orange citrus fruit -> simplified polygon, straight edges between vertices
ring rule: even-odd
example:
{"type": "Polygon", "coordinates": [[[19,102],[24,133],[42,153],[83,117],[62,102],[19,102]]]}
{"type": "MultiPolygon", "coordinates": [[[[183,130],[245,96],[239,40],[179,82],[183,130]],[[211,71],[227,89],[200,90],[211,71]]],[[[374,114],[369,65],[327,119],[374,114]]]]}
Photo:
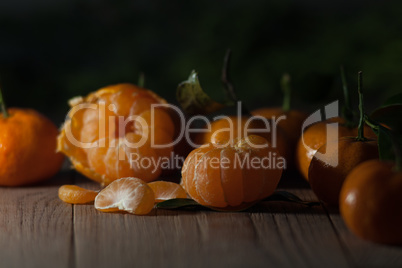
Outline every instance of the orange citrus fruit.
{"type": "Polygon", "coordinates": [[[375,159],[379,157],[378,152],[378,142],[373,140],[359,141],[355,139],[357,138],[345,137],[338,140],[329,142],[320,147],[312,159],[309,169],[308,177],[312,189],[319,199],[328,204],[335,205],[339,205],[339,195],[344,181],[346,177],[354,167],[363,162],[371,159],[375,159]],[[317,153],[321,153],[321,157],[318,157],[317,153]]]}
{"type": "Polygon", "coordinates": [[[402,172],[394,170],[395,163],[376,160],[370,160],[360,164],[351,171],[347,177],[343,185],[340,196],[340,213],[347,226],[353,233],[361,238],[378,243],[393,244],[402,245],[402,177],[402,172]]]}
{"type": "Polygon", "coordinates": [[[182,169],[182,185],[192,199],[203,205],[220,208],[241,206],[241,205],[261,200],[271,195],[276,188],[282,173],[283,167],[278,166],[272,162],[270,167],[269,159],[274,160],[277,153],[276,149],[271,147],[269,143],[265,138],[255,135],[251,135],[238,140],[232,145],[227,145],[223,147],[210,143],[204,145],[192,151],[186,159],[182,169]]]}
{"type": "Polygon", "coordinates": [[[59,198],[63,201],[67,203],[74,204],[83,204],[93,202],[98,193],[98,192],[82,188],[78,186],[74,185],[64,185],[59,188],[58,193],[59,198]]]}
{"type": "Polygon", "coordinates": [[[158,202],[166,201],[166,200],[178,198],[187,198],[187,195],[184,189],[179,184],[171,182],[163,181],[154,181],[156,182],[152,182],[148,183],[148,186],[153,190],[155,197],[155,201],[158,202]]]}
{"type": "MultiPolygon", "coordinates": [[[[262,116],[268,119],[278,120],[277,124],[284,134],[286,138],[290,152],[294,152],[298,141],[301,135],[303,123],[307,117],[307,114],[301,111],[297,110],[292,110],[286,111],[279,107],[273,108],[262,108],[255,110],[251,112],[254,116],[262,116]]],[[[289,166],[294,166],[294,159],[290,157],[289,160],[289,166]]]]}
{"type": "Polygon", "coordinates": [[[56,152],[56,140],[58,133],[58,129],[51,121],[41,114],[34,110],[30,109],[10,108],[7,116],[0,112],[0,186],[19,186],[32,184],[40,182],[53,176],[60,170],[64,158],[62,154],[56,152]]]}
{"type": "Polygon", "coordinates": [[[105,212],[114,212],[123,211],[138,215],[144,215],[149,213],[153,208],[155,201],[154,191],[143,181],[137,178],[127,177],[129,178],[123,178],[116,180],[111,183],[98,194],[95,199],[95,209],[105,212]]]}
{"type": "MultiPolygon", "coordinates": [[[[296,153],[296,164],[299,171],[306,180],[308,180],[308,172],[311,160],[319,148],[327,142],[327,137],[329,137],[329,141],[331,141],[331,136],[335,136],[337,130],[338,132],[336,138],[347,137],[356,137],[358,134],[357,128],[349,128],[344,125],[344,121],[341,117],[337,117],[322,121],[314,124],[310,126],[304,131],[297,144],[296,153]]],[[[366,125],[365,124],[364,129],[365,136],[370,139],[377,139],[377,137],[371,128],[366,125]]]]}
{"type": "Polygon", "coordinates": [[[174,138],[175,129],[169,110],[165,106],[153,109],[153,105],[166,104],[166,101],[151,91],[129,84],[117,84],[100,89],[84,98],[78,97],[70,101],[71,110],[58,138],[58,149],[69,157],[75,169],[89,178],[106,185],[117,179],[124,177],[137,177],[146,181],[152,181],[159,177],[162,172],[162,160],[167,162],[173,150],[172,142],[174,138]]]}
{"type": "Polygon", "coordinates": [[[209,128],[196,137],[196,142],[201,145],[209,143],[220,144],[228,144],[237,139],[246,137],[250,135],[257,135],[266,139],[269,143],[271,147],[275,147],[280,155],[286,159],[289,159],[289,149],[285,135],[280,127],[274,128],[271,120],[267,119],[261,119],[257,117],[240,116],[242,117],[234,116],[228,116],[212,122],[209,128]]]}

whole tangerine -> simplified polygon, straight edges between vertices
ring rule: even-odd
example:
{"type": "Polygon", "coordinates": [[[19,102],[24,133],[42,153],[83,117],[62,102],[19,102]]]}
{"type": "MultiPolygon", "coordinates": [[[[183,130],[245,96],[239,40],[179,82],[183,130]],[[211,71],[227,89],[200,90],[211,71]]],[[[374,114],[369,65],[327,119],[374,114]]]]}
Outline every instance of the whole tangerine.
{"type": "MultiPolygon", "coordinates": [[[[301,135],[302,131],[302,127],[303,123],[307,117],[307,114],[301,111],[297,110],[290,110],[286,111],[280,107],[275,107],[271,108],[262,108],[255,110],[251,112],[254,116],[261,116],[271,120],[273,118],[278,121],[277,127],[278,126],[286,137],[287,147],[289,147],[289,151],[293,153],[296,149],[296,145],[301,135]],[[277,120],[281,118],[284,119],[277,120]]],[[[294,159],[289,156],[289,165],[294,167],[294,159]]]]}
{"type": "Polygon", "coordinates": [[[370,140],[360,141],[355,138],[345,137],[338,140],[329,142],[328,144],[325,144],[318,149],[311,162],[308,175],[310,186],[319,199],[328,204],[335,205],[339,205],[339,195],[344,181],[351,170],[359,164],[365,161],[378,158],[378,143],[374,140],[370,140]],[[318,157],[317,153],[322,154],[318,157]]]}
{"type": "Polygon", "coordinates": [[[358,72],[359,113],[360,111],[359,122],[357,129],[357,137],[341,138],[339,140],[329,141],[318,149],[311,161],[308,174],[309,182],[313,190],[320,199],[329,204],[334,205],[339,205],[339,195],[344,181],[349,172],[357,165],[367,160],[379,158],[378,145],[377,140],[370,140],[365,137],[365,118],[362,82],[362,72],[358,72]]]}
{"type": "MultiPolygon", "coordinates": [[[[331,137],[335,137],[339,138],[344,137],[356,137],[358,134],[358,128],[350,128],[345,125],[345,120],[340,117],[335,117],[314,124],[306,128],[299,140],[297,144],[296,153],[296,164],[299,171],[304,178],[308,181],[308,173],[310,164],[312,159],[314,155],[320,147],[327,143],[327,136],[328,138],[328,142],[332,140],[331,137]]],[[[376,139],[377,137],[373,130],[368,126],[364,124],[364,130],[365,136],[369,139],[376,139]]]]}
{"type": "Polygon", "coordinates": [[[41,182],[55,175],[61,168],[64,158],[62,154],[56,153],[58,129],[48,118],[33,109],[11,108],[0,114],[0,163],[1,167],[0,172],[0,186],[19,186],[28,185],[41,182]]]}
{"type": "Polygon", "coordinates": [[[383,162],[377,159],[364,162],[359,165],[352,170],[347,177],[343,185],[340,196],[340,213],[347,226],[354,234],[363,239],[379,243],[392,244],[402,244],[402,176],[402,172],[395,169],[395,163],[391,162],[383,162]]]}

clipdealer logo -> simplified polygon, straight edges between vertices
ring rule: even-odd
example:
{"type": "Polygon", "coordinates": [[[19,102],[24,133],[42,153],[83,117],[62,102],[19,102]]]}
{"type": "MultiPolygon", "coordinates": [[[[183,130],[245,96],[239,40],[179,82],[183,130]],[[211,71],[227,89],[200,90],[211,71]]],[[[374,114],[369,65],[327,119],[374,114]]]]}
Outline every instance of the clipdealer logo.
{"type": "MultiPolygon", "coordinates": [[[[96,104],[92,103],[83,103],[73,107],[68,114],[67,120],[69,124],[65,126],[66,137],[72,145],[83,149],[100,148],[107,147],[118,151],[118,160],[129,160],[131,167],[135,161],[136,165],[142,164],[151,166],[152,161],[153,166],[162,165],[182,165],[185,159],[174,154],[160,159],[150,159],[146,160],[137,153],[128,153],[126,149],[131,148],[138,148],[148,143],[151,148],[157,149],[161,149],[175,146],[184,138],[188,144],[194,147],[198,147],[203,144],[195,144],[191,137],[190,133],[205,133],[211,131],[211,121],[208,117],[201,115],[194,116],[186,121],[185,116],[177,106],[169,104],[152,104],[151,109],[151,126],[154,122],[154,110],[160,108],[165,109],[169,109],[176,113],[180,119],[180,134],[169,143],[163,144],[156,144],[154,130],[142,117],[137,115],[124,116],[110,115],[117,109],[112,104],[107,106],[103,101],[96,104]],[[91,110],[96,114],[98,131],[98,137],[104,137],[99,139],[94,142],[83,142],[80,138],[75,136],[72,130],[73,118],[76,113],[85,111],[87,109],[91,110]],[[150,128],[152,132],[142,136],[140,140],[132,142],[125,138],[127,124],[135,124],[136,128],[149,131],[150,128]],[[196,128],[192,127],[192,123],[197,120],[205,124],[202,128],[196,128]],[[109,137],[105,136],[109,132],[109,137]]],[[[274,117],[269,119],[259,116],[253,116],[249,117],[247,122],[243,125],[238,122],[235,125],[230,117],[221,115],[213,118],[212,121],[217,120],[227,120],[229,127],[218,130],[218,132],[227,131],[231,141],[232,138],[241,136],[246,137],[250,132],[257,133],[267,132],[272,134],[269,143],[272,148],[276,148],[277,144],[277,125],[279,121],[286,120],[286,116],[274,117]],[[254,129],[250,128],[252,120],[259,120],[265,124],[264,128],[254,129]]],[[[334,101],[324,107],[323,112],[319,109],[310,115],[305,121],[302,126],[301,133],[312,124],[338,116],[338,101],[334,101]]],[[[301,138],[303,145],[310,153],[329,165],[337,166],[338,162],[338,147],[334,145],[331,151],[335,153],[336,157],[330,158],[314,149],[307,146],[302,135],[301,138]]],[[[329,142],[338,140],[338,122],[329,122],[326,127],[327,131],[326,140],[327,144],[335,144],[329,142]]],[[[272,169],[271,163],[275,162],[272,158],[277,159],[276,163],[286,168],[286,160],[281,156],[271,153],[269,159],[265,159],[272,169]]],[[[237,102],[237,120],[241,119],[241,102],[237,102]]],[[[216,144],[215,147],[226,147],[229,143],[223,144],[216,144]]],[[[255,144],[255,149],[262,145],[255,144]]],[[[219,133],[213,133],[213,137],[219,133]]]]}
{"type": "Polygon", "coordinates": [[[307,118],[304,122],[302,126],[302,130],[301,140],[303,145],[311,155],[309,156],[313,157],[314,156],[328,165],[335,167],[337,166],[339,161],[338,156],[338,140],[339,136],[338,132],[339,124],[338,122],[328,122],[326,125],[326,137],[327,151],[331,153],[332,157],[324,153],[317,152],[317,149],[314,149],[305,144],[303,134],[305,129],[314,124],[319,122],[333,118],[339,116],[339,101],[334,101],[324,107],[324,110],[318,109],[307,118]]]}

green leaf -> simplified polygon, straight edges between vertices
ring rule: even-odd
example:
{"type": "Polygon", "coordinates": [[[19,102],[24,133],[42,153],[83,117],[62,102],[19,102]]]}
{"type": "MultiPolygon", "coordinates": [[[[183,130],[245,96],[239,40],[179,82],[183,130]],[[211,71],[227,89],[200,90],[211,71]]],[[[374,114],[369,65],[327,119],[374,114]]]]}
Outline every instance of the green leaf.
{"type": "Polygon", "coordinates": [[[197,73],[193,70],[189,76],[188,80],[184,81],[178,85],[176,94],[177,100],[182,108],[186,114],[190,115],[199,114],[208,114],[216,111],[221,109],[226,106],[215,101],[208,96],[203,90],[199,82],[197,73]]]}
{"type": "Polygon", "coordinates": [[[387,106],[397,104],[402,104],[402,93],[401,93],[394,95],[389,98],[384,102],[383,106],[387,106]]]}
{"type": "Polygon", "coordinates": [[[285,191],[275,191],[272,195],[263,200],[264,201],[281,201],[295,203],[308,206],[315,206],[321,204],[318,202],[314,202],[304,201],[297,196],[289,192],[285,191]]]}
{"type": "Polygon", "coordinates": [[[203,206],[195,201],[191,199],[175,198],[177,199],[172,199],[157,203],[155,207],[161,209],[178,209],[180,208],[193,209],[207,208],[203,206]]]}
{"type": "MultiPolygon", "coordinates": [[[[216,211],[225,212],[236,212],[243,211],[255,205],[261,201],[253,202],[243,204],[239,206],[235,207],[230,207],[221,208],[206,206],[204,206],[191,199],[183,199],[177,198],[179,199],[172,199],[158,203],[155,208],[162,209],[182,209],[193,210],[208,209],[216,211]]],[[[276,201],[281,201],[295,203],[302,205],[311,206],[319,205],[319,202],[312,202],[304,201],[295,195],[286,191],[276,191],[270,196],[263,200],[262,201],[269,201],[269,202],[276,201]]]]}
{"type": "Polygon", "coordinates": [[[236,212],[243,211],[253,206],[259,202],[254,202],[246,203],[236,207],[231,207],[229,206],[224,208],[220,208],[202,205],[195,201],[191,199],[183,199],[177,198],[179,199],[172,199],[158,203],[155,208],[164,209],[177,209],[196,210],[200,210],[204,209],[217,211],[222,212],[229,212],[227,211],[236,212]]]}
{"type": "Polygon", "coordinates": [[[378,137],[378,144],[379,156],[381,160],[392,160],[396,162],[398,166],[401,164],[402,157],[401,153],[402,139],[402,134],[399,134],[375,121],[369,117],[366,116],[365,120],[367,124],[371,127],[378,137]]]}
{"type": "Polygon", "coordinates": [[[393,160],[394,156],[393,143],[390,136],[387,132],[387,129],[383,127],[379,126],[378,131],[378,142],[379,156],[381,160],[393,160]]]}
{"type": "Polygon", "coordinates": [[[371,119],[377,122],[387,126],[393,130],[398,133],[402,133],[402,104],[394,104],[390,105],[379,108],[373,112],[370,116],[371,119]]]}

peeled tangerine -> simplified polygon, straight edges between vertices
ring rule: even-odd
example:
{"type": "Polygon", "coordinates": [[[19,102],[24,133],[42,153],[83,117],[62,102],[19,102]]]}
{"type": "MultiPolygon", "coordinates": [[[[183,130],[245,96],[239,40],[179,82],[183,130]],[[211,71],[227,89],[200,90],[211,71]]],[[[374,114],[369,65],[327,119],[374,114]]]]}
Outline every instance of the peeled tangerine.
{"type": "Polygon", "coordinates": [[[169,110],[165,107],[153,108],[153,105],[165,104],[167,102],[151,91],[129,84],[118,84],[103,88],[85,97],[77,97],[70,101],[71,110],[58,138],[58,150],[68,156],[76,170],[89,178],[106,185],[117,179],[124,177],[136,177],[148,182],[154,180],[160,176],[163,166],[161,160],[168,160],[173,149],[172,144],[175,128],[169,110]]]}
{"type": "Polygon", "coordinates": [[[143,181],[137,178],[127,177],[129,178],[122,178],[114,181],[105,188],[96,196],[94,205],[96,209],[105,212],[114,212],[123,211],[138,215],[144,215],[149,213],[153,208],[155,201],[155,196],[153,190],[143,181]]]}
{"type": "Polygon", "coordinates": [[[208,143],[192,151],[185,160],[182,171],[182,185],[190,196],[194,200],[203,205],[220,208],[232,207],[236,207],[264,199],[272,194],[276,188],[281,176],[285,162],[284,160],[265,138],[255,135],[251,135],[236,141],[232,144],[226,145],[223,148],[216,143],[208,143]]]}

